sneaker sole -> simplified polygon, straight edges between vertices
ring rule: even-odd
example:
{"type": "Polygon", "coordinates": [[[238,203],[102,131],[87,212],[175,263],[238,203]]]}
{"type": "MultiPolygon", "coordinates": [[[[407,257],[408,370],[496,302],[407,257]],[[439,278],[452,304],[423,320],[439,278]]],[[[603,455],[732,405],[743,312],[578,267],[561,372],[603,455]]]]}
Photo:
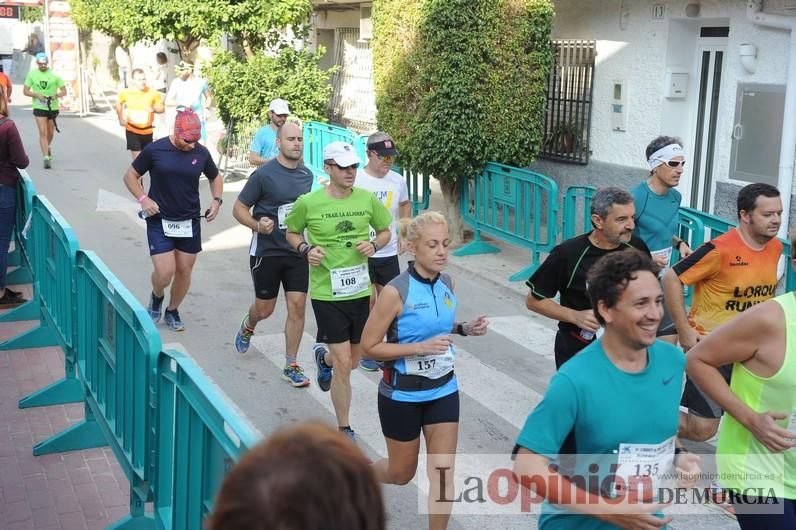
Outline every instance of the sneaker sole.
{"type": "Polygon", "coordinates": [[[287,382],[292,386],[295,388],[300,388],[305,387],[310,385],[310,381],[308,380],[305,381],[301,383],[297,383],[293,381],[288,377],[283,374],[282,373],[281,378],[281,379],[287,382]]]}
{"type": "Polygon", "coordinates": [[[375,372],[379,370],[378,366],[377,366],[373,368],[367,367],[363,365],[360,362],[359,367],[362,369],[369,372],[375,372]]]}

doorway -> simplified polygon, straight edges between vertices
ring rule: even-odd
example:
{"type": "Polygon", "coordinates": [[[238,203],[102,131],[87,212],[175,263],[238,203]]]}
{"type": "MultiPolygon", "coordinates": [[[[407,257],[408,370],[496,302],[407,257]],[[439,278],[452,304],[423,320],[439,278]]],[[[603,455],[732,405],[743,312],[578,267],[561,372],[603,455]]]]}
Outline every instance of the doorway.
{"type": "Polygon", "coordinates": [[[715,159],[717,124],[721,84],[726,62],[727,39],[729,27],[702,27],[700,31],[700,37],[697,41],[696,71],[698,84],[696,116],[693,138],[693,160],[691,166],[691,184],[688,202],[690,206],[708,213],[713,212],[714,192],[714,176],[713,171],[715,159]]]}

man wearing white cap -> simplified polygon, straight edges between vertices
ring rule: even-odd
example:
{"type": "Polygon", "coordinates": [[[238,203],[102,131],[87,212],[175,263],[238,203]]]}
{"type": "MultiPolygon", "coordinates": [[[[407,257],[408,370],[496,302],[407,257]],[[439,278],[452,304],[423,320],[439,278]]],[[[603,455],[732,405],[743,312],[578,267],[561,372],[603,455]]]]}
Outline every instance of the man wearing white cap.
{"type": "Polygon", "coordinates": [[[351,398],[350,371],[356,367],[361,356],[360,338],[369,313],[369,303],[371,287],[368,271],[368,259],[391,240],[392,215],[374,194],[366,190],[353,187],[360,162],[352,145],[342,142],[332,142],[324,148],[324,170],[331,176],[329,185],[298,198],[286,220],[288,243],[307,259],[310,265],[311,299],[317,326],[317,342],[328,344],[328,350],[321,344],[316,345],[315,352],[318,369],[318,385],[324,392],[330,389],[339,429],[353,439],[354,433],[350,426],[349,413],[351,398]],[[370,241],[370,226],[376,231],[375,240],[370,241]],[[303,236],[305,229],[308,237],[306,242],[303,236]]]}
{"type": "Polygon", "coordinates": [[[251,164],[259,167],[275,158],[279,153],[279,149],[276,142],[278,130],[285,122],[290,113],[288,104],[285,100],[277,98],[271,101],[268,109],[269,123],[260,128],[256,133],[252,142],[248,158],[251,164]]]}

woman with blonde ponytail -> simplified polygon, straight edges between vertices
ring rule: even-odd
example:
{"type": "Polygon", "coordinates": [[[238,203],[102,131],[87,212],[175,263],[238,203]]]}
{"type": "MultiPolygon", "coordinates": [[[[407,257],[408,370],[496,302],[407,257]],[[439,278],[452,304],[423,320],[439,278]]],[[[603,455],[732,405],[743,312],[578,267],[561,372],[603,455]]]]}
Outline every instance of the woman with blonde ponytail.
{"type": "Polygon", "coordinates": [[[413,219],[400,219],[399,224],[400,234],[406,248],[414,257],[407,270],[386,285],[371,312],[362,336],[362,345],[365,356],[383,362],[383,378],[379,385],[378,406],[380,420],[387,447],[388,457],[375,463],[374,468],[381,482],[401,485],[409,482],[416,474],[421,430],[425,439],[428,456],[427,471],[430,483],[428,502],[430,530],[447,528],[452,503],[439,501],[454,498],[453,482],[437,475],[441,472],[452,477],[458,436],[459,406],[458,384],[454,371],[456,352],[452,339],[452,334],[481,336],[487,333],[488,321],[484,314],[469,322],[455,321],[457,304],[452,277],[443,271],[447,263],[450,240],[446,220],[439,212],[424,212],[413,219]]]}

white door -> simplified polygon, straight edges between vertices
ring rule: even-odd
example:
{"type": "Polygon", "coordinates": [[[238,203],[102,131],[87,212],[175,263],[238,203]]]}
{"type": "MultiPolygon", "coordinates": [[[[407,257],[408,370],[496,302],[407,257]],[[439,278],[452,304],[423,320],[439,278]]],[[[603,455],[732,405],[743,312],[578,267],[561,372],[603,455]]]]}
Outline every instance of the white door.
{"type": "Polygon", "coordinates": [[[690,170],[690,188],[684,202],[693,207],[709,213],[713,211],[716,132],[721,82],[726,65],[726,38],[701,38],[696,60],[697,103],[695,125],[693,136],[693,154],[689,162],[690,170]]]}

